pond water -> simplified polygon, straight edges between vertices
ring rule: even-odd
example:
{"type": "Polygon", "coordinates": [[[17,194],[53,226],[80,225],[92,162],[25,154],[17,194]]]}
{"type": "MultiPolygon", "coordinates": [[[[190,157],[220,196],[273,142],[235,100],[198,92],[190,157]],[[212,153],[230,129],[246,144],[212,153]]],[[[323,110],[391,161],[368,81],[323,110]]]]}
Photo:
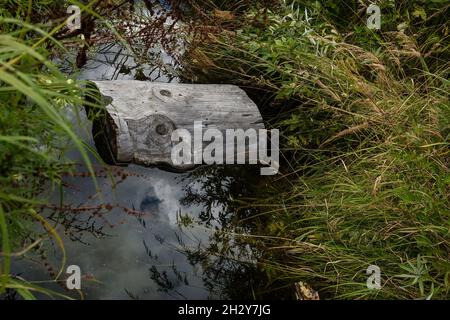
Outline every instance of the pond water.
{"type": "MultiPolygon", "coordinates": [[[[263,277],[257,270],[252,249],[244,243],[236,244],[231,233],[237,231],[230,224],[236,220],[233,198],[248,194],[250,189],[262,182],[257,168],[243,167],[202,167],[192,172],[178,174],[132,165],[125,167],[104,166],[91,154],[91,159],[95,166],[100,193],[96,192],[92,179],[84,175],[87,171],[77,150],[68,150],[68,158],[79,164],[76,176],[66,175],[63,190],[48,190],[52,205],[47,211],[48,219],[59,224],[58,231],[62,236],[67,254],[67,265],[77,265],[82,269],[82,290],[85,299],[205,299],[254,297],[256,288],[264,285],[263,277]]],[[[136,75],[136,65],[132,57],[116,44],[109,44],[98,48],[96,55],[90,59],[79,75],[79,79],[101,80],[122,79],[134,79],[136,75]],[[121,74],[120,70],[135,70],[121,74]]],[[[64,289],[66,274],[62,275],[60,283],[53,283],[51,275],[58,271],[62,253],[54,243],[41,256],[14,262],[13,272],[35,283],[77,298],[78,294],[64,289]]],[[[91,132],[91,125],[82,111],[78,114],[70,114],[79,134],[90,147],[95,148],[91,132]]],[[[151,80],[163,82],[178,81],[160,74],[157,69],[149,73],[149,66],[143,70],[151,80]]],[[[170,65],[170,56],[162,54],[162,60],[170,65]]]]}

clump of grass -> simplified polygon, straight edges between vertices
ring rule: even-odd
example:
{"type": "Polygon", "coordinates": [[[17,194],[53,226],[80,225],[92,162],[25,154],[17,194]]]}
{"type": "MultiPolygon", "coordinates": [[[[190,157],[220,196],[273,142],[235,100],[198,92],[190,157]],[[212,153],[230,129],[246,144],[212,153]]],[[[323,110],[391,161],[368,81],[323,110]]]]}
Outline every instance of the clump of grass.
{"type": "Polygon", "coordinates": [[[388,24],[379,32],[367,30],[358,15],[365,7],[353,2],[355,19],[345,22],[332,18],[347,5],[341,4],[302,7],[303,1],[285,1],[277,11],[265,10],[266,16],[257,10],[249,10],[239,18],[244,22],[239,27],[202,38],[203,44],[196,43],[185,58],[195,64],[186,70],[186,75],[196,77],[197,81],[232,82],[248,88],[250,95],[254,89],[272,92],[271,97],[263,102],[267,123],[282,130],[283,176],[261,193],[261,198],[250,205],[261,209],[253,220],[259,245],[263,238],[268,249],[260,262],[271,278],[293,283],[299,281],[310,283],[325,298],[388,298],[392,299],[447,298],[450,287],[450,239],[449,235],[450,195],[450,107],[448,103],[448,28],[445,24],[445,14],[450,7],[443,3],[422,6],[420,1],[401,2],[398,6],[384,8],[388,24]],[[370,264],[381,267],[382,285],[381,290],[368,290],[366,270],[370,264]],[[409,7],[424,13],[415,15],[409,7]]]}
{"type": "Polygon", "coordinates": [[[44,190],[61,187],[61,175],[71,169],[71,164],[64,159],[64,151],[69,140],[78,148],[86,162],[87,167],[93,172],[88,156],[88,151],[72,129],[71,122],[64,116],[67,106],[80,106],[86,103],[83,98],[83,94],[89,94],[82,84],[62,74],[50,60],[51,48],[58,47],[64,51],[64,47],[52,37],[63,25],[51,29],[29,23],[40,11],[41,15],[55,6],[57,2],[11,1],[6,8],[2,8],[0,44],[0,227],[0,241],[1,245],[0,258],[0,295],[13,290],[25,299],[34,299],[33,291],[56,297],[66,297],[39,287],[11,274],[10,265],[12,257],[20,258],[33,250],[37,250],[42,247],[45,240],[52,239],[62,252],[62,260],[54,281],[59,279],[64,269],[65,259],[64,245],[54,225],[50,224],[39,212],[39,208],[46,200],[38,198],[44,190]],[[39,232],[35,225],[41,225],[44,232],[39,232]]]}

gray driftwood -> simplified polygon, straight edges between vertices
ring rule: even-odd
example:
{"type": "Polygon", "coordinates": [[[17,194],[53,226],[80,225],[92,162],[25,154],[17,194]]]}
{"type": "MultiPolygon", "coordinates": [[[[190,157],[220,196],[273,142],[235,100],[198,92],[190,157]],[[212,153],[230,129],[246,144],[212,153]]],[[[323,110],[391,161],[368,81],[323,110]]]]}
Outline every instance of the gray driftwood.
{"type": "Polygon", "coordinates": [[[171,158],[172,143],[171,138],[173,130],[181,128],[186,129],[193,133],[194,127],[194,121],[202,121],[204,129],[215,128],[225,133],[225,129],[264,129],[262,118],[257,106],[251,100],[243,90],[236,86],[230,85],[169,84],[124,80],[126,81],[93,81],[106,102],[106,114],[103,121],[104,132],[108,142],[108,148],[116,163],[134,163],[149,166],[167,166],[183,170],[190,166],[177,167],[173,165],[171,158]]]}

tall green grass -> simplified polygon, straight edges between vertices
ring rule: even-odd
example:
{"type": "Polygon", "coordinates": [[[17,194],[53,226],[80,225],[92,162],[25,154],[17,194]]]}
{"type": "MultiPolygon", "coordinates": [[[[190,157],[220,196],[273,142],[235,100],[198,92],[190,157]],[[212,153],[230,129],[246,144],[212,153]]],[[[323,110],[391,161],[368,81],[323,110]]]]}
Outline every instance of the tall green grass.
{"type": "Polygon", "coordinates": [[[83,97],[90,94],[83,84],[61,73],[51,60],[53,47],[67,53],[63,45],[54,38],[55,34],[65,26],[65,19],[53,27],[32,22],[57,7],[61,8],[61,4],[55,1],[12,1],[2,8],[0,20],[0,91],[0,238],[1,247],[0,258],[2,266],[0,270],[0,295],[9,290],[16,291],[23,299],[35,299],[35,292],[55,297],[66,297],[35,285],[30,282],[11,273],[10,264],[12,257],[21,257],[43,245],[45,241],[52,239],[62,252],[61,266],[54,280],[59,282],[65,267],[65,250],[56,226],[49,223],[40,213],[40,205],[46,201],[40,198],[40,194],[45,190],[58,188],[61,183],[61,174],[71,170],[71,163],[64,158],[64,150],[69,142],[79,150],[89,170],[93,173],[87,150],[72,128],[72,124],[66,117],[66,108],[71,107],[78,112],[78,107],[87,104],[83,97]],[[39,232],[36,225],[41,225],[43,232],[39,232]]]}
{"type": "MultiPolygon", "coordinates": [[[[237,83],[258,99],[260,92],[268,92],[260,102],[269,125],[280,129],[282,136],[282,174],[250,204],[261,212],[251,220],[254,224],[255,246],[267,248],[260,263],[271,279],[291,284],[300,281],[308,283],[325,298],[447,299],[450,287],[450,131],[448,27],[446,22],[449,6],[444,2],[425,3],[420,1],[381,2],[384,23],[382,31],[368,30],[365,25],[364,5],[357,1],[336,2],[332,1],[282,1],[277,9],[262,11],[255,8],[238,17],[240,21],[224,32],[210,33],[194,44],[186,57],[186,76],[202,82],[219,81],[237,83]],[[381,290],[369,290],[366,285],[366,268],[373,264],[381,268],[382,286],[381,290]]],[[[244,240],[252,243],[251,237],[245,236],[244,240]]]]}

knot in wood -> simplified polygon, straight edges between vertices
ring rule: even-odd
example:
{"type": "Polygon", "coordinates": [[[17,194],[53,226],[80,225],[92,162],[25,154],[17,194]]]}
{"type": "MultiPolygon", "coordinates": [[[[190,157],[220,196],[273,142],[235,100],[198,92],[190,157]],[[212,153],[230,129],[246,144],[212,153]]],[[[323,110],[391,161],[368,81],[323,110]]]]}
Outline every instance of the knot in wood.
{"type": "Polygon", "coordinates": [[[164,149],[171,147],[171,138],[172,134],[176,127],[173,121],[168,117],[164,115],[151,115],[145,119],[145,125],[147,125],[147,135],[146,142],[149,147],[159,147],[164,149]]]}

